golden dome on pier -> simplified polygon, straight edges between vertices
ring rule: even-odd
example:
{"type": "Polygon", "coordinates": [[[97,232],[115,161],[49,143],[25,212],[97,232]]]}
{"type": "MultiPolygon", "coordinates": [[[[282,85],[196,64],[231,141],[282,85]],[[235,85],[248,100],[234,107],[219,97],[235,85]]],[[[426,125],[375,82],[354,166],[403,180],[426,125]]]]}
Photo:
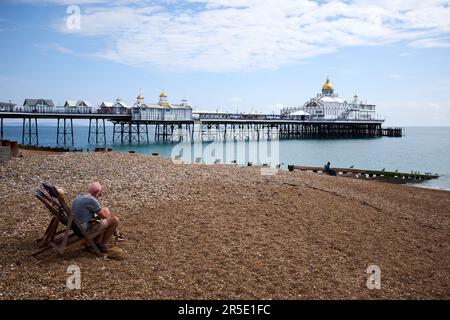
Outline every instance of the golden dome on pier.
{"type": "Polygon", "coordinates": [[[322,88],[323,92],[325,90],[334,90],[334,89],[329,80],[329,78],[327,78],[326,82],[323,86],[322,88]]]}

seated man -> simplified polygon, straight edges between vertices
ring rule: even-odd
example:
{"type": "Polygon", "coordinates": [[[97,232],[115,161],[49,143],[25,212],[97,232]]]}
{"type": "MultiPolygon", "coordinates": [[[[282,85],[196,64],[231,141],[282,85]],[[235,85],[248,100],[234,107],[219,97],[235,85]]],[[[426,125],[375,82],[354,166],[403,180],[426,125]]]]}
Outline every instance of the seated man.
{"type": "Polygon", "coordinates": [[[72,201],[72,211],[79,221],[84,229],[89,232],[104,229],[108,229],[94,241],[96,244],[103,253],[107,253],[108,248],[107,248],[106,243],[109,239],[116,231],[118,223],[118,218],[111,215],[108,208],[102,206],[98,200],[101,195],[102,185],[98,182],[94,182],[89,185],[87,193],[80,194],[72,201]],[[93,223],[96,216],[102,219],[97,224],[93,223]]]}
{"type": "Polygon", "coordinates": [[[331,169],[331,166],[329,161],[324,167],[324,171],[330,175],[333,176],[337,176],[336,172],[334,171],[336,170],[331,169]]]}

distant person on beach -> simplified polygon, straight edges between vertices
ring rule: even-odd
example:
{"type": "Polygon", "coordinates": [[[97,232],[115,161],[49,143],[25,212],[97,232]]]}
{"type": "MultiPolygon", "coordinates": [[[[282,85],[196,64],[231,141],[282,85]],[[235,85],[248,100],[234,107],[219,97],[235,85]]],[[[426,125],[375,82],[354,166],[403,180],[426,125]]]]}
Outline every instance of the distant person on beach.
{"type": "Polygon", "coordinates": [[[89,186],[87,192],[79,195],[72,201],[72,211],[78,219],[84,229],[85,229],[89,232],[95,231],[103,229],[108,229],[94,241],[102,252],[106,253],[108,250],[106,243],[109,239],[116,231],[118,224],[118,218],[111,215],[108,208],[102,206],[98,199],[102,194],[102,185],[98,182],[92,182],[89,186]],[[97,216],[101,221],[96,220],[97,216]]]}
{"type": "Polygon", "coordinates": [[[336,172],[334,171],[336,170],[331,169],[331,166],[329,161],[324,167],[324,171],[330,175],[333,176],[337,176],[336,172]]]}

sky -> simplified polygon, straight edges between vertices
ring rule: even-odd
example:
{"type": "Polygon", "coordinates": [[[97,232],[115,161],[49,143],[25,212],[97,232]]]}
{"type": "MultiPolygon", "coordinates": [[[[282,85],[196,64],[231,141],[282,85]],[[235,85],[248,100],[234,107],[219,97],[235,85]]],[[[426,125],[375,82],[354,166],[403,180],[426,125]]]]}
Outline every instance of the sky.
{"type": "Polygon", "coordinates": [[[338,95],[350,101],[355,94],[365,101],[377,105],[377,113],[386,119],[386,125],[413,126],[450,126],[450,1],[383,0],[327,1],[283,0],[162,0],[158,1],[136,0],[59,0],[0,0],[0,101],[12,101],[20,106],[25,98],[48,98],[61,105],[67,100],[81,99],[90,101],[96,105],[119,98],[131,104],[141,92],[147,102],[156,102],[161,91],[168,93],[170,103],[178,103],[185,98],[194,109],[276,113],[283,107],[300,106],[317,94],[328,76],[338,95]]]}

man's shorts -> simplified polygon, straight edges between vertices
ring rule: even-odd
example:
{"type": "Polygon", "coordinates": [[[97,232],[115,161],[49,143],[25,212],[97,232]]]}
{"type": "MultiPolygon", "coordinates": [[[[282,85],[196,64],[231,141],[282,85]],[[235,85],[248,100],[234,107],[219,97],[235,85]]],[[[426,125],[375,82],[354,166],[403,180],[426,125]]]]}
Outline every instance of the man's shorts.
{"type": "Polygon", "coordinates": [[[110,224],[107,219],[103,219],[99,220],[92,220],[81,225],[88,232],[92,232],[101,230],[106,228],[109,227],[110,224]]]}

